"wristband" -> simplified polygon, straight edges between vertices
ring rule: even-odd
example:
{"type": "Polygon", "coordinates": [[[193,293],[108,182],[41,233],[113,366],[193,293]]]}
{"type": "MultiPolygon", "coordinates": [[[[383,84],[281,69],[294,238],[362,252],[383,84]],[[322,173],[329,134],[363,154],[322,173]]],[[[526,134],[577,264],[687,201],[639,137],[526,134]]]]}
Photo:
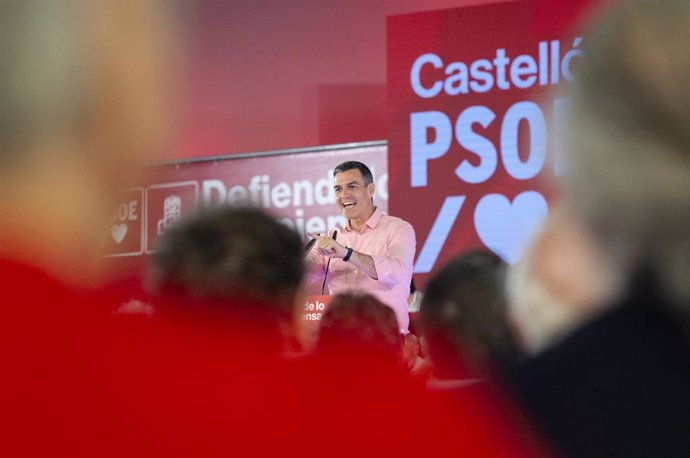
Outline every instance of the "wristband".
{"type": "Polygon", "coordinates": [[[352,248],[348,247],[347,248],[347,253],[342,259],[344,262],[348,262],[354,250],[352,248]]]}

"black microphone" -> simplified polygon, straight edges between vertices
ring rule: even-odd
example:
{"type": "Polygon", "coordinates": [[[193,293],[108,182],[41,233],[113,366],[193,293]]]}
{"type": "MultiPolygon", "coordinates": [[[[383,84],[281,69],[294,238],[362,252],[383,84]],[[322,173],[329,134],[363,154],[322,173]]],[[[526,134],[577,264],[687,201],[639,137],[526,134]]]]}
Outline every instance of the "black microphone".
{"type": "MultiPolygon", "coordinates": [[[[316,238],[312,238],[304,247],[303,250],[303,254],[307,254],[312,248],[313,246],[316,242],[316,238]]],[[[337,236],[337,231],[334,231],[333,238],[335,240],[337,236]]]]}
{"type": "Polygon", "coordinates": [[[311,250],[313,246],[316,242],[316,238],[312,238],[305,246],[303,250],[303,255],[305,255],[311,250]]]}
{"type": "MultiPolygon", "coordinates": [[[[324,295],[325,288],[327,277],[329,270],[331,259],[330,257],[329,257],[324,277],[324,281],[323,281],[321,294],[324,295]]],[[[337,239],[337,230],[334,230],[332,237],[334,241],[335,240],[337,239]]]]}

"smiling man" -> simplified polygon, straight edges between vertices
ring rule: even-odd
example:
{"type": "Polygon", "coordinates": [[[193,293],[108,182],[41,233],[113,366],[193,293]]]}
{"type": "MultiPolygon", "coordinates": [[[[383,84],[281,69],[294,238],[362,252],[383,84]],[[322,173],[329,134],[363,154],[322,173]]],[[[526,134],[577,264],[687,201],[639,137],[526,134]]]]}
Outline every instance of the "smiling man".
{"type": "Polygon", "coordinates": [[[387,215],[375,206],[373,200],[375,186],[370,169],[362,162],[348,161],[337,166],[333,171],[336,203],[348,222],[344,228],[336,228],[327,235],[309,234],[316,242],[306,258],[311,265],[310,276],[312,281],[325,275],[329,293],[334,294],[350,290],[357,290],[371,293],[395,311],[401,332],[406,333],[409,323],[407,298],[412,274],[416,243],[414,230],[410,224],[398,218],[387,215]]]}

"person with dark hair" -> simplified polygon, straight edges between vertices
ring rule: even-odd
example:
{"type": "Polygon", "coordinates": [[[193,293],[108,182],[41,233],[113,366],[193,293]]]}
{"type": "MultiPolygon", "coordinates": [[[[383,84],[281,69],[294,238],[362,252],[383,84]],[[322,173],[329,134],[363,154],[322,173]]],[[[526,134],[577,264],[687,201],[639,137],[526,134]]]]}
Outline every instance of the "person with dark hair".
{"type": "Polygon", "coordinates": [[[260,208],[248,207],[215,206],[205,208],[173,225],[159,238],[155,253],[151,255],[147,283],[154,311],[152,318],[120,315],[123,333],[113,338],[111,381],[122,408],[136,413],[127,420],[142,421],[146,437],[141,441],[157,455],[275,455],[284,447],[291,449],[297,446],[299,435],[298,409],[301,401],[297,394],[309,378],[300,374],[306,369],[292,360],[293,313],[297,313],[304,268],[302,244],[298,234],[260,208]],[[263,441],[268,433],[272,441],[263,441]]]}
{"type": "Polygon", "coordinates": [[[311,265],[310,276],[317,279],[326,276],[329,294],[335,294],[355,289],[370,293],[394,310],[400,331],[406,334],[409,322],[407,301],[412,272],[416,243],[414,230],[410,224],[398,218],[385,214],[374,205],[375,184],[370,169],[362,162],[348,161],[337,166],[333,173],[336,204],[348,221],[345,227],[332,230],[328,235],[310,234],[316,241],[307,258],[311,265]]]}
{"type": "Polygon", "coordinates": [[[339,294],[333,297],[320,323],[317,351],[324,352],[352,351],[359,352],[373,352],[400,360],[402,353],[402,343],[395,315],[391,308],[385,305],[373,296],[369,294],[353,292],[339,294]]]}
{"type": "Polygon", "coordinates": [[[476,447],[475,452],[478,456],[548,456],[548,452],[501,388],[499,376],[502,370],[513,363],[519,356],[516,344],[509,330],[503,284],[505,264],[499,257],[488,251],[473,250],[455,257],[433,276],[426,286],[417,320],[424,349],[431,364],[431,375],[426,378],[426,387],[432,401],[443,407],[448,417],[446,421],[458,434],[459,450],[465,449],[470,444],[476,447]]]}
{"type": "Polygon", "coordinates": [[[495,254],[485,251],[470,251],[453,259],[434,275],[427,285],[418,316],[418,321],[433,369],[435,378],[442,380],[457,380],[460,384],[463,380],[482,378],[515,362],[519,355],[518,347],[509,329],[503,283],[506,264],[495,254]]]}
{"type": "Polygon", "coordinates": [[[152,257],[148,280],[149,288],[162,296],[161,307],[179,305],[191,314],[215,313],[244,321],[246,325],[271,328],[272,337],[291,338],[293,316],[304,271],[301,241],[296,233],[259,208],[218,206],[205,209],[168,230],[161,238],[152,257]]]}
{"type": "Polygon", "coordinates": [[[161,238],[152,257],[150,284],[155,290],[179,292],[195,297],[232,298],[267,300],[279,299],[282,307],[277,310],[281,314],[291,313],[293,300],[299,288],[304,269],[301,254],[301,243],[297,234],[260,209],[253,207],[240,207],[219,206],[205,209],[168,230],[161,238]],[[267,239],[275,243],[266,243],[267,239]]]}
{"type": "MultiPolygon", "coordinates": [[[[577,308],[599,311],[566,331],[556,341],[516,370],[513,379],[516,394],[563,457],[690,457],[690,255],[690,109],[690,3],[686,0],[627,0],[612,7],[587,30],[585,54],[575,79],[564,127],[565,198],[595,246],[603,264],[621,277],[623,287],[612,290],[614,295],[575,295],[577,308]],[[603,307],[588,301],[606,301],[603,307]]],[[[572,284],[578,285],[577,271],[572,284]]]]}

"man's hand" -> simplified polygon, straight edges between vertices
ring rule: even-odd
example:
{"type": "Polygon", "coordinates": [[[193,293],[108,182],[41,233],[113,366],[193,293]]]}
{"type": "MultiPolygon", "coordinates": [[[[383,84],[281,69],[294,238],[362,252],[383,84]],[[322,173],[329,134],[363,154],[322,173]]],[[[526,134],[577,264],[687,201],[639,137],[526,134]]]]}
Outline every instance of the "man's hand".
{"type": "MultiPolygon", "coordinates": [[[[330,237],[314,233],[308,233],[307,235],[315,239],[316,242],[312,250],[316,250],[319,254],[332,258],[337,258],[342,259],[347,255],[348,249],[330,237]]],[[[360,270],[373,279],[379,279],[376,270],[373,258],[369,255],[353,251],[348,263],[354,268],[360,270]]]]}
{"type": "Polygon", "coordinates": [[[306,235],[316,240],[315,246],[312,248],[318,251],[322,255],[332,258],[338,258],[342,259],[347,253],[347,248],[340,244],[335,240],[333,238],[315,233],[309,233],[306,235]]]}

